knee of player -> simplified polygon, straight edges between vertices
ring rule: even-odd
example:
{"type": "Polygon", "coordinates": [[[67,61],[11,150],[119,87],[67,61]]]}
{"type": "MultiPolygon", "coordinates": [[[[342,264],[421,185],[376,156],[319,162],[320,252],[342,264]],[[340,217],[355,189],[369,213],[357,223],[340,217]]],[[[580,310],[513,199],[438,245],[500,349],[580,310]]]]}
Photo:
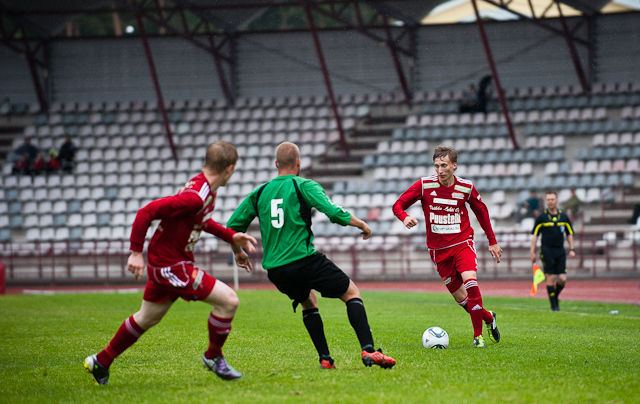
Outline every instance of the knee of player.
{"type": "Polygon", "coordinates": [[[238,308],[239,304],[239,298],[237,294],[234,290],[231,289],[227,295],[226,294],[225,305],[228,310],[234,310],[234,311],[238,308]]]}

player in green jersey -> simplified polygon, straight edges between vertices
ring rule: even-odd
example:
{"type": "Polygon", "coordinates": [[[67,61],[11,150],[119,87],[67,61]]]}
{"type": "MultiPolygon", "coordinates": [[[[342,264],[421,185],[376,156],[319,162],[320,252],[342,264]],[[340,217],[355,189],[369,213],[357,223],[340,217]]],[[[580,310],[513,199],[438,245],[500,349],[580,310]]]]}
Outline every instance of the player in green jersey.
{"type": "MultiPolygon", "coordinates": [[[[276,149],[276,162],[278,177],[258,187],[247,196],[229,219],[227,226],[237,231],[246,231],[255,216],[259,218],[264,253],[262,263],[271,282],[283,293],[293,300],[294,312],[298,304],[302,305],[303,322],[319,355],[321,368],[336,368],[330,354],[324,332],[323,323],[318,310],[316,290],[328,298],[339,298],[346,303],[348,317],[362,348],[361,359],[366,366],[377,365],[387,369],[393,367],[397,361],[375,349],[372,335],[360,293],[354,282],[339,268],[323,254],[315,251],[311,226],[311,208],[315,208],[328,216],[332,222],[359,228],[365,241],[371,236],[371,230],[367,224],[331,201],[317,182],[299,177],[300,167],[300,151],[294,143],[284,142],[276,149]]],[[[248,256],[241,248],[234,248],[236,263],[248,271],[252,269],[248,256]]]]}

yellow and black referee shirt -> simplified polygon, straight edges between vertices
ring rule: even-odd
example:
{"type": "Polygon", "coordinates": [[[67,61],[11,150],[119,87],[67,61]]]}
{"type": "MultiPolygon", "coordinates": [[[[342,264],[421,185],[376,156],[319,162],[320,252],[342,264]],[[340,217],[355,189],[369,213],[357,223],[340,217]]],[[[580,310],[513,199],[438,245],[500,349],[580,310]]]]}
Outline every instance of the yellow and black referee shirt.
{"type": "Polygon", "coordinates": [[[571,236],[574,232],[571,223],[566,213],[559,210],[557,214],[553,215],[551,214],[546,210],[538,216],[533,227],[532,234],[541,236],[541,245],[544,247],[559,248],[563,248],[564,242],[564,233],[571,236]]]}

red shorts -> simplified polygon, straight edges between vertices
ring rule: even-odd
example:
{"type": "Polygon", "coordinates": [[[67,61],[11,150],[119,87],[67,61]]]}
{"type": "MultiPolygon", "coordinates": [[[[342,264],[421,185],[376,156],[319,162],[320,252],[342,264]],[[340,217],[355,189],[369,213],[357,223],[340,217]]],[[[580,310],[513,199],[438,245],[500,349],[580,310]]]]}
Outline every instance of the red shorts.
{"type": "Polygon", "coordinates": [[[458,290],[463,284],[461,273],[467,271],[477,271],[477,258],[473,241],[469,240],[465,242],[448,248],[429,251],[431,257],[441,278],[448,289],[452,293],[458,290]]]}
{"type": "Polygon", "coordinates": [[[207,298],[211,292],[216,282],[215,278],[194,266],[192,262],[181,262],[170,267],[158,268],[147,265],[148,278],[143,297],[144,300],[155,303],[160,303],[170,300],[174,302],[179,298],[188,301],[199,300],[203,300],[207,298]]]}

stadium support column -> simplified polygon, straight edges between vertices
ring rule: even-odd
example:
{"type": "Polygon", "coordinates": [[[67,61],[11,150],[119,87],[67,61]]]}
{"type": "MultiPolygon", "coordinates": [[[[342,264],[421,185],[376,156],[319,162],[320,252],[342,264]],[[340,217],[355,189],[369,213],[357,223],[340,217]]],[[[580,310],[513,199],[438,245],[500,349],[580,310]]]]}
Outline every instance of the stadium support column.
{"type": "Polygon", "coordinates": [[[586,94],[590,94],[591,88],[588,82],[581,64],[579,55],[577,50],[572,36],[559,3],[557,0],[555,0],[558,11],[560,18],[561,23],[563,27],[564,36],[566,40],[570,53],[571,58],[583,91],[586,94]]]}
{"type": "Polygon", "coordinates": [[[320,65],[328,95],[336,122],[340,137],[340,143],[345,153],[346,158],[350,159],[350,152],[345,136],[333,91],[328,71],[324,57],[311,10],[308,4],[304,5],[305,10],[317,55],[320,65]]]}
{"type": "Polygon", "coordinates": [[[408,107],[411,107],[412,103],[412,94],[408,86],[400,59],[395,47],[393,45],[393,39],[387,17],[383,17],[386,35],[387,37],[387,44],[393,58],[394,64],[408,107]]]}
{"type": "Polygon", "coordinates": [[[508,129],[511,140],[515,150],[520,149],[516,138],[503,91],[500,83],[497,71],[486,34],[483,23],[478,10],[477,0],[472,0],[473,5],[476,17],[476,21],[478,26],[481,39],[494,81],[494,85],[498,94],[500,104],[508,129]]]}
{"type": "MultiPolygon", "coordinates": [[[[26,51],[26,56],[28,63],[31,75],[32,80],[40,107],[40,112],[48,112],[49,108],[48,98],[45,93],[44,86],[40,79],[40,75],[39,75],[34,54],[29,44],[29,41],[26,37],[24,30],[22,30],[24,46],[26,51]]],[[[48,46],[43,42],[41,45],[42,47],[48,46]]],[[[45,75],[48,74],[45,69],[45,75]]]]}
{"type": "Polygon", "coordinates": [[[48,45],[48,38],[46,34],[36,26],[15,15],[0,5],[0,43],[4,45],[27,60],[31,77],[40,107],[40,112],[44,113],[48,112],[49,106],[48,76],[49,68],[48,45]],[[10,24],[5,24],[5,18],[14,21],[13,27],[7,26],[10,24]],[[41,79],[40,69],[42,72],[42,81],[41,79]]]}
{"type": "Polygon", "coordinates": [[[143,44],[144,49],[157,98],[158,106],[162,116],[168,141],[171,148],[172,154],[175,161],[178,162],[178,155],[173,140],[169,122],[164,102],[153,59],[141,15],[136,12],[136,18],[143,44]]]}

